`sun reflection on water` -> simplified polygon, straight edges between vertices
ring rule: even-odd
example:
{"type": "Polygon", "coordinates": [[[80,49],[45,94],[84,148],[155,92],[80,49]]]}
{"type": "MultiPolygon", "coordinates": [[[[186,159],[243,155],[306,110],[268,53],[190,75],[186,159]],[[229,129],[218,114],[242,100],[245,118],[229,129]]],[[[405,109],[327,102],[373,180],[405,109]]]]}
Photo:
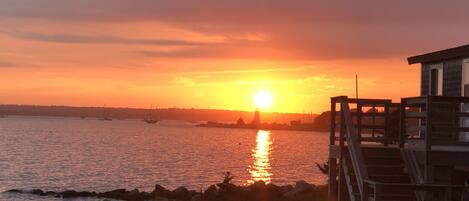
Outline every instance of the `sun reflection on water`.
{"type": "Polygon", "coordinates": [[[246,183],[251,184],[257,181],[263,181],[267,183],[271,182],[271,174],[270,172],[271,168],[270,161],[271,141],[270,136],[270,132],[268,131],[259,130],[257,134],[256,143],[256,147],[252,150],[253,164],[249,167],[249,171],[251,175],[251,180],[250,178],[246,183]]]}

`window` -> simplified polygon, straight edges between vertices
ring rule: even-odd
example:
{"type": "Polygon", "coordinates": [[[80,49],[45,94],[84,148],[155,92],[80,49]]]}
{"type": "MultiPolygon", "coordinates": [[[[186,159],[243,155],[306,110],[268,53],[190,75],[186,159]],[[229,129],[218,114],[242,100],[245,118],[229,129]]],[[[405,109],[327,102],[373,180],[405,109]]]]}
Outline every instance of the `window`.
{"type": "Polygon", "coordinates": [[[429,87],[430,87],[429,91],[429,95],[436,96],[442,96],[443,94],[443,64],[441,63],[439,64],[435,64],[430,66],[430,83],[429,87]]]}

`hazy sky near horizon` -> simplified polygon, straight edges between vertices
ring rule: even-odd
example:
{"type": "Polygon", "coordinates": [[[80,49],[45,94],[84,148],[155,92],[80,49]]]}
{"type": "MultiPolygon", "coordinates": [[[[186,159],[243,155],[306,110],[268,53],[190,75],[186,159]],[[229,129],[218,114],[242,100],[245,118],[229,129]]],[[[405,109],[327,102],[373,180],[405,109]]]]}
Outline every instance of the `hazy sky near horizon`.
{"type": "Polygon", "coordinates": [[[0,0],[0,104],[8,103],[54,105],[146,107],[152,105],[160,107],[184,107],[253,110],[252,98],[257,91],[266,90],[272,93],[274,102],[271,111],[284,112],[319,112],[329,109],[329,96],[342,95],[354,96],[354,75],[359,74],[360,96],[371,98],[392,98],[397,101],[400,97],[419,95],[419,65],[408,66],[405,57],[432,51],[467,44],[469,29],[469,1],[406,1],[402,0],[390,1],[365,0],[361,1],[263,0],[258,1],[246,0],[229,1],[225,0],[189,0],[185,1],[163,0],[0,0]]]}

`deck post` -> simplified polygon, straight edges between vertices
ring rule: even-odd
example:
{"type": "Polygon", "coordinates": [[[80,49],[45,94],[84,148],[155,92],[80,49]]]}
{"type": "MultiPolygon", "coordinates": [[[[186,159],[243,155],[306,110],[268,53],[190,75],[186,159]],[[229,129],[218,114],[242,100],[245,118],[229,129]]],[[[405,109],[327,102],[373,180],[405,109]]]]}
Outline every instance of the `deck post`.
{"type": "Polygon", "coordinates": [[[361,102],[357,100],[357,129],[358,139],[358,143],[362,144],[362,113],[363,115],[362,104],[360,103],[361,102]]]}
{"type": "Polygon", "coordinates": [[[338,201],[347,201],[346,196],[347,198],[347,192],[348,190],[346,185],[346,180],[343,168],[343,166],[342,162],[344,161],[341,156],[339,171],[339,175],[338,188],[338,201]]]}
{"type": "Polygon", "coordinates": [[[375,185],[374,197],[374,201],[379,201],[383,200],[381,199],[381,195],[383,190],[382,187],[383,189],[382,185],[378,184],[375,185]]]}
{"type": "Polygon", "coordinates": [[[362,124],[362,105],[357,99],[357,133],[359,137],[358,141],[361,145],[362,133],[362,126],[361,128],[362,124]]]}
{"type": "Polygon", "coordinates": [[[384,146],[388,146],[390,139],[389,134],[390,136],[391,129],[389,128],[390,126],[390,104],[392,103],[386,103],[384,107],[384,111],[385,115],[384,122],[385,129],[384,130],[384,146]]]}
{"type": "Polygon", "coordinates": [[[362,184],[363,188],[363,193],[361,197],[361,201],[368,201],[368,200],[370,193],[370,187],[365,183],[362,184]]]}
{"type": "Polygon", "coordinates": [[[431,164],[430,163],[430,159],[432,135],[432,100],[433,96],[427,96],[426,99],[426,114],[427,112],[426,119],[426,124],[424,146],[425,146],[424,167],[424,176],[425,182],[426,184],[433,183],[433,168],[431,164]]]}
{"type": "Polygon", "coordinates": [[[373,127],[372,130],[372,134],[371,132],[373,139],[375,136],[375,127],[374,127],[376,124],[376,116],[375,118],[376,112],[376,105],[374,102],[372,105],[372,123],[373,127]]]}
{"type": "MultiPolygon", "coordinates": [[[[346,201],[345,195],[347,190],[345,180],[344,169],[341,167],[344,167],[344,158],[345,144],[345,123],[343,109],[341,106],[340,119],[340,125],[339,146],[339,168],[338,195],[339,201],[346,201]]],[[[341,98],[341,101],[343,101],[343,98],[341,98]]]]}
{"type": "MultiPolygon", "coordinates": [[[[345,124],[345,120],[343,112],[341,111],[340,116],[340,122],[341,120],[340,129],[339,143],[340,151],[340,157],[342,157],[344,148],[345,146],[345,135],[346,129],[345,124]]],[[[342,110],[342,108],[340,109],[342,110]]]]}
{"type": "Polygon", "coordinates": [[[461,201],[469,201],[469,188],[465,187],[467,188],[463,188],[461,194],[461,201]]]}
{"type": "Polygon", "coordinates": [[[400,148],[404,148],[405,142],[406,123],[406,110],[405,112],[406,106],[405,99],[401,98],[401,102],[399,108],[399,115],[400,113],[399,122],[399,146],[400,148]]]}
{"type": "Polygon", "coordinates": [[[444,192],[444,200],[447,201],[451,201],[452,189],[450,187],[446,187],[445,191],[444,192]]]}
{"type": "MultiPolygon", "coordinates": [[[[331,200],[335,200],[337,195],[337,179],[336,181],[337,175],[337,159],[331,156],[329,158],[329,168],[328,189],[328,195],[330,199],[331,200]]],[[[336,102],[335,98],[331,98],[331,108],[330,112],[331,112],[330,133],[330,146],[334,146],[335,144],[335,139],[336,119],[336,102]]]]}

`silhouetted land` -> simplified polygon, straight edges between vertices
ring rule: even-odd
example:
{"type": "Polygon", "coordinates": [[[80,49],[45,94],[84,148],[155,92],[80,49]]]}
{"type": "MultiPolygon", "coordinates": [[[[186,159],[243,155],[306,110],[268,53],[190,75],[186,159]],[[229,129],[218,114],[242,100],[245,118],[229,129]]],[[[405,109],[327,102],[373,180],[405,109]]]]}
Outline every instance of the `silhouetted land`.
{"type": "Polygon", "coordinates": [[[210,121],[206,122],[208,123],[196,125],[202,127],[229,128],[252,129],[275,130],[285,130],[308,131],[319,131],[323,132],[328,131],[330,127],[329,124],[330,116],[330,112],[328,111],[314,118],[313,122],[303,122],[300,120],[293,120],[288,123],[253,123],[255,122],[248,123],[244,123],[244,119],[240,118],[236,123],[223,123],[210,121]]]}
{"type": "MultiPolygon", "coordinates": [[[[82,117],[86,118],[88,117],[99,118],[108,117],[118,119],[144,119],[151,112],[154,117],[163,120],[176,120],[199,121],[207,121],[232,122],[239,118],[247,119],[251,120],[253,116],[253,112],[249,111],[221,110],[217,109],[188,109],[180,108],[152,109],[154,110],[139,108],[115,108],[93,107],[81,107],[59,106],[46,106],[24,105],[0,105],[0,115],[17,115],[40,116],[82,117]]],[[[288,123],[293,120],[309,121],[310,123],[316,115],[309,114],[287,113],[262,113],[262,122],[271,122],[288,123]]]]}

